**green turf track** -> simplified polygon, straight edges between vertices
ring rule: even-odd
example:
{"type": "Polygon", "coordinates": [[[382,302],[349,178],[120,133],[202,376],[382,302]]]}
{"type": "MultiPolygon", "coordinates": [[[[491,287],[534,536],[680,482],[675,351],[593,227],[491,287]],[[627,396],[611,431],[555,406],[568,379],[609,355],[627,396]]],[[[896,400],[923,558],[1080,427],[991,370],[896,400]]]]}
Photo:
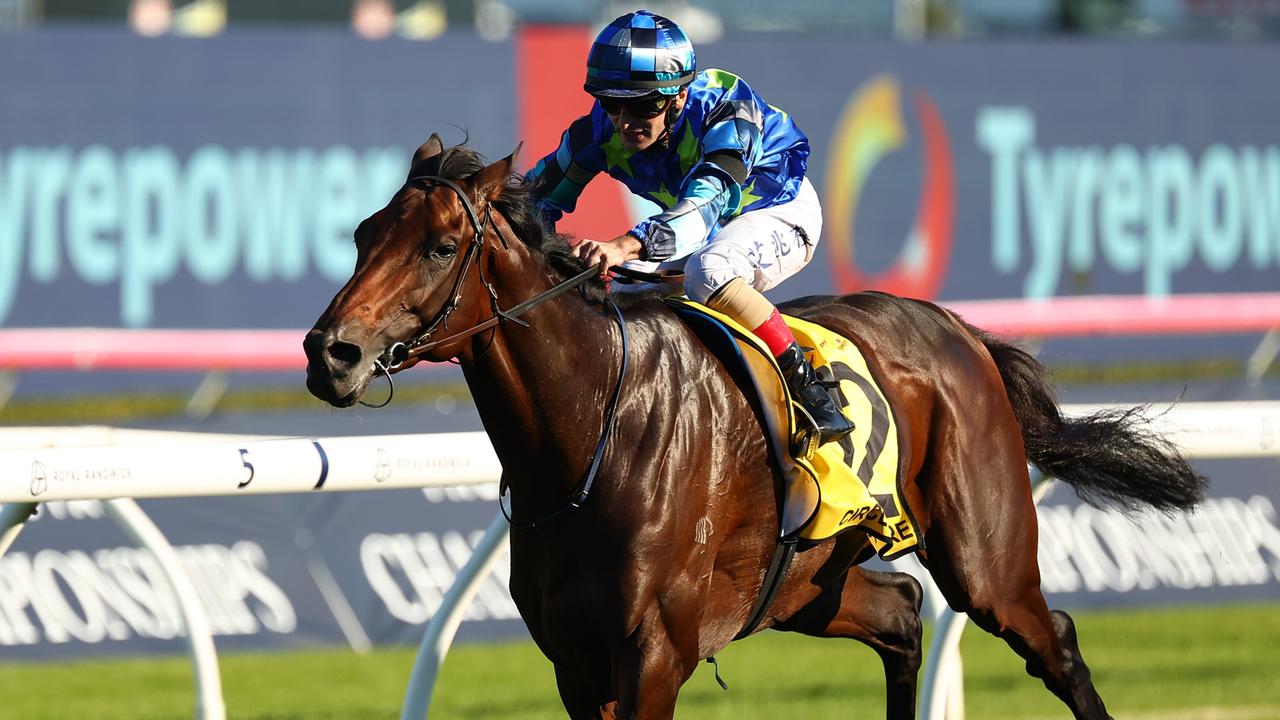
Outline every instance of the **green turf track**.
{"type": "MultiPolygon", "coordinates": [[[[1280,718],[1280,604],[1276,603],[1201,608],[1151,609],[1075,614],[1085,655],[1103,697],[1117,718],[1184,720],[1256,720],[1280,718]]],[[[717,720],[861,718],[883,718],[883,682],[878,658],[868,648],[852,642],[819,640],[769,632],[731,646],[718,657],[730,691],[720,691],[708,666],[702,666],[683,690],[676,717],[717,720]]],[[[382,650],[362,657],[342,650],[268,654],[223,654],[221,667],[229,718],[291,720],[397,717],[414,649],[382,650]]],[[[194,710],[190,666],[184,657],[63,664],[0,665],[0,718],[146,719],[191,717],[194,710]]],[[[463,645],[451,652],[438,685],[431,717],[436,720],[496,718],[562,718],[549,665],[529,643],[463,645]]],[[[963,645],[967,716],[980,720],[1066,718],[1070,715],[1034,680],[1024,675],[1021,663],[1002,643],[970,628],[963,645]]]]}

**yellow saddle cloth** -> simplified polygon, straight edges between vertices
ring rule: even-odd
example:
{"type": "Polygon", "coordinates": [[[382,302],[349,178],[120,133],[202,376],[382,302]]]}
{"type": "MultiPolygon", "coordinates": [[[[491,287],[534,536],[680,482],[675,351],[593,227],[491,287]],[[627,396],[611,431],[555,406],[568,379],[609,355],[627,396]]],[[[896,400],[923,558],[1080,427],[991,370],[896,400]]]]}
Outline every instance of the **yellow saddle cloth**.
{"type": "MultiPolygon", "coordinates": [[[[755,335],[730,318],[684,298],[670,298],[666,301],[689,323],[712,320],[729,331],[738,349],[737,356],[756,388],[769,428],[771,445],[786,482],[782,512],[783,538],[802,538],[816,542],[857,527],[867,533],[877,552],[885,559],[893,559],[918,547],[917,527],[900,493],[899,448],[897,425],[892,408],[871,373],[861,352],[852,342],[814,323],[788,316],[783,316],[823,381],[839,380],[837,397],[845,414],[855,423],[855,432],[840,441],[821,446],[803,458],[791,456],[791,440],[797,431],[796,414],[782,375],[771,353],[755,335]]],[[[730,353],[714,341],[707,344],[728,362],[730,353]]]]}

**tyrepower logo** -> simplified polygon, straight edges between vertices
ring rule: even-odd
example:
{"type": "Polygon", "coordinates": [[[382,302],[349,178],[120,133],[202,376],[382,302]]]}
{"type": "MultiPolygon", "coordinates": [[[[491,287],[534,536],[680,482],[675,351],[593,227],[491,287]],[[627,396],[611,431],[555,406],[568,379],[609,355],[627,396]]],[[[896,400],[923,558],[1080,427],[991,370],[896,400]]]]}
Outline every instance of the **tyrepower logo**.
{"type": "MultiPolygon", "coordinates": [[[[887,155],[906,146],[911,141],[903,115],[902,93],[896,78],[882,74],[867,81],[850,98],[836,126],[826,180],[826,195],[824,199],[825,230],[836,291],[876,290],[925,299],[935,298],[945,277],[951,251],[954,222],[954,180],[951,149],[944,124],[934,103],[922,90],[911,93],[911,103],[923,141],[923,177],[912,227],[904,229],[901,249],[887,270],[873,274],[858,266],[855,227],[860,197],[878,162],[887,155]]],[[[891,242],[892,238],[879,237],[873,242],[891,242]]]]}
{"type": "MultiPolygon", "coordinates": [[[[1067,278],[1111,274],[1123,279],[1116,289],[1158,297],[1195,290],[1239,291],[1248,278],[1262,278],[1261,288],[1269,288],[1280,267],[1280,146],[1273,144],[1230,145],[1204,133],[1159,138],[1159,142],[1140,144],[1142,137],[1156,138],[1154,130],[1136,123],[1129,133],[1133,140],[1107,146],[1097,143],[1066,145],[1055,142],[1054,133],[1040,130],[1034,108],[1022,106],[986,106],[976,116],[977,145],[991,158],[991,260],[995,272],[1022,277],[1022,294],[1030,299],[1057,296],[1067,278]]],[[[1221,109],[1224,129],[1240,135],[1226,120],[1229,111],[1221,109]]]]}

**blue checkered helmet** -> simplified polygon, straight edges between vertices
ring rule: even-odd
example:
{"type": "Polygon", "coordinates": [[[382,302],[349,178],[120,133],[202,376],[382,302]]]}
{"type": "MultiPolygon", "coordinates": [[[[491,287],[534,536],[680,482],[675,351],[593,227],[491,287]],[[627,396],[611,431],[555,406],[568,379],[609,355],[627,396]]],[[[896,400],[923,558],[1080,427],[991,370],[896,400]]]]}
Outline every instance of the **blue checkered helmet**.
{"type": "Polygon", "coordinates": [[[624,15],[614,20],[599,33],[589,52],[584,89],[591,95],[613,97],[638,97],[653,94],[674,95],[691,82],[696,74],[696,62],[694,48],[684,32],[670,19],[642,10],[624,15]]]}

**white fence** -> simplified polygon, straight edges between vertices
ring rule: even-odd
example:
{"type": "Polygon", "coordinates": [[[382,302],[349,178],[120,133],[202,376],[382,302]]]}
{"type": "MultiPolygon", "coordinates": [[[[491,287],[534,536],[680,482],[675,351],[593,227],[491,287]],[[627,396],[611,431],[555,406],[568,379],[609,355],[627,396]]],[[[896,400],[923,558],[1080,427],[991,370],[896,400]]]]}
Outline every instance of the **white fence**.
{"type": "MultiPolygon", "coordinates": [[[[0,555],[6,551],[40,501],[104,499],[106,512],[140,545],[149,549],[156,557],[172,589],[183,618],[196,676],[197,716],[209,720],[222,720],[226,715],[213,640],[206,612],[170,544],[132,499],[418,488],[496,482],[502,471],[486,435],[482,432],[313,439],[300,438],[270,439],[87,428],[30,428],[6,430],[0,436],[0,464],[0,555]]],[[[505,520],[498,514],[427,628],[401,711],[404,718],[425,718],[436,674],[471,599],[508,544],[505,520]]]]}
{"type": "MultiPolygon", "coordinates": [[[[39,501],[106,499],[109,513],[142,545],[152,550],[165,569],[183,612],[197,674],[198,716],[211,720],[225,717],[213,645],[204,614],[169,544],[130,498],[177,497],[412,488],[496,481],[501,469],[484,433],[272,440],[94,430],[78,430],[62,438],[62,443],[144,443],[103,447],[32,447],[58,438],[49,428],[0,433],[0,445],[24,448],[0,450],[0,502],[6,503],[0,515],[0,554],[5,551],[39,501]]],[[[1153,426],[1194,458],[1280,456],[1280,403],[1184,403],[1167,412],[1151,411],[1153,426]]],[[[402,708],[401,718],[425,718],[436,673],[461,620],[462,612],[507,545],[507,526],[498,514],[426,629],[402,708]]],[[[923,681],[919,718],[956,720],[963,711],[955,701],[960,682],[958,646],[965,618],[941,609],[936,588],[929,588],[939,623],[923,681]],[[947,698],[953,698],[951,713],[946,712],[947,698]]],[[[1095,408],[1075,405],[1068,413],[1084,412],[1095,408]]]]}

